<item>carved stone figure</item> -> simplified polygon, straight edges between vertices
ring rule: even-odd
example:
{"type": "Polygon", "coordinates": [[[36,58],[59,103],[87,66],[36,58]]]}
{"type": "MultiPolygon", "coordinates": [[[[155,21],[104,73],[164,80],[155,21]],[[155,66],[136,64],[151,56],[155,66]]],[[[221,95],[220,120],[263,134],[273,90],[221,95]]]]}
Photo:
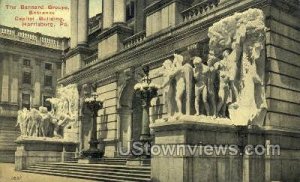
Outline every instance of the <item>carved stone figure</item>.
{"type": "Polygon", "coordinates": [[[54,128],[50,125],[53,125],[51,121],[52,119],[51,115],[48,112],[46,107],[39,107],[39,111],[41,116],[40,126],[38,136],[47,137],[51,136],[53,132],[53,129],[50,128],[54,128]]]}
{"type": "Polygon", "coordinates": [[[207,102],[208,101],[210,106],[211,106],[212,111],[207,112],[213,115],[213,117],[217,117],[216,99],[216,89],[215,85],[216,81],[217,71],[214,66],[214,64],[219,60],[214,55],[210,54],[209,55],[208,59],[207,64],[209,68],[208,68],[209,70],[207,74],[207,89],[208,93],[206,99],[205,97],[205,102],[207,102]]]}
{"type": "Polygon", "coordinates": [[[162,67],[163,77],[163,82],[161,87],[163,90],[163,94],[165,103],[164,103],[167,109],[167,112],[168,116],[174,115],[176,108],[174,108],[174,96],[175,90],[174,85],[174,81],[172,78],[172,74],[174,67],[172,62],[170,59],[166,59],[168,60],[165,60],[162,67]]]}
{"type": "Polygon", "coordinates": [[[224,62],[224,59],[219,62],[215,63],[214,67],[218,70],[219,80],[219,84],[218,99],[217,110],[218,116],[222,117],[226,117],[227,100],[230,95],[230,90],[229,81],[230,83],[229,74],[230,74],[226,66],[226,62],[224,62]]]}
{"type": "Polygon", "coordinates": [[[21,135],[24,136],[28,136],[28,132],[27,128],[28,128],[29,117],[28,113],[30,112],[26,109],[28,108],[24,108],[23,110],[19,110],[18,112],[17,121],[16,127],[18,126],[20,127],[21,135]]]}
{"type": "Polygon", "coordinates": [[[208,102],[207,101],[207,79],[209,69],[208,66],[207,66],[202,63],[202,59],[199,57],[195,57],[193,61],[194,67],[195,67],[194,70],[195,88],[195,105],[196,115],[200,115],[200,100],[204,101],[203,102],[206,114],[209,115],[209,111],[210,111],[208,102]],[[202,94],[202,98],[201,96],[202,94]]]}
{"type": "Polygon", "coordinates": [[[194,92],[193,74],[193,68],[191,64],[187,62],[183,64],[183,71],[185,83],[185,113],[186,115],[190,115],[193,114],[194,104],[194,100],[193,102],[194,96],[193,98],[194,92]]]}
{"type": "Polygon", "coordinates": [[[183,114],[183,98],[185,91],[185,81],[183,69],[183,58],[181,55],[175,54],[174,53],[174,58],[173,62],[174,68],[172,72],[173,75],[175,79],[176,83],[176,91],[175,98],[177,106],[178,112],[178,113],[183,114]]]}

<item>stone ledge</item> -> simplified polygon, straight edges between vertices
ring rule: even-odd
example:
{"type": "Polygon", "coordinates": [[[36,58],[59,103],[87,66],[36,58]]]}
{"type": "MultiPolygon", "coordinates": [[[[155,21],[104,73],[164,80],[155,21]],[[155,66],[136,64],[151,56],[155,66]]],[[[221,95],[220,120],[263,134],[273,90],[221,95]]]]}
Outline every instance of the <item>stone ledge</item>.
{"type": "Polygon", "coordinates": [[[74,141],[63,139],[57,138],[41,137],[20,137],[14,142],[18,144],[24,144],[37,143],[41,143],[58,144],[79,144],[79,142],[78,141],[74,141]]]}

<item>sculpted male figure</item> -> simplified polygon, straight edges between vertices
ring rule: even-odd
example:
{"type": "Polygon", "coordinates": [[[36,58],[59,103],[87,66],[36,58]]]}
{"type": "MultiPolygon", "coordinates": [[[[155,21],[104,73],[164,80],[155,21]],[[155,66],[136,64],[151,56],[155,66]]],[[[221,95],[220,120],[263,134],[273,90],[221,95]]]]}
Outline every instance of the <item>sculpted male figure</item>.
{"type": "Polygon", "coordinates": [[[182,102],[183,95],[185,92],[185,84],[184,73],[182,69],[183,67],[182,62],[183,64],[183,57],[180,55],[175,54],[174,56],[174,60],[173,65],[174,63],[174,68],[173,75],[175,76],[176,84],[176,93],[175,98],[178,110],[178,113],[182,114],[183,113],[182,102]]]}
{"type": "Polygon", "coordinates": [[[209,55],[207,63],[209,68],[207,79],[207,87],[208,93],[206,98],[205,99],[206,103],[208,98],[212,108],[212,114],[215,119],[217,116],[216,100],[215,93],[216,89],[215,88],[215,84],[217,72],[214,66],[214,62],[215,63],[219,60],[214,55],[210,54],[209,55]]]}
{"type": "Polygon", "coordinates": [[[28,135],[27,128],[28,128],[29,112],[27,109],[27,108],[22,109],[24,110],[19,110],[18,113],[16,128],[18,126],[20,127],[21,135],[22,136],[26,136],[28,135]]]}
{"type": "Polygon", "coordinates": [[[218,62],[214,65],[219,74],[219,87],[218,98],[217,113],[222,117],[226,117],[226,108],[227,100],[229,96],[230,92],[229,85],[229,73],[228,68],[224,59],[218,62]]]}
{"type": "Polygon", "coordinates": [[[41,136],[45,137],[50,135],[49,130],[50,132],[50,124],[53,124],[49,121],[52,119],[50,114],[48,112],[46,107],[39,107],[39,110],[41,117],[39,132],[39,136],[41,136]]]}
{"type": "Polygon", "coordinates": [[[207,79],[207,74],[209,70],[207,66],[202,63],[202,59],[199,57],[195,57],[193,61],[194,67],[194,78],[196,82],[195,83],[195,105],[196,115],[200,115],[200,104],[199,104],[201,95],[202,93],[202,99],[204,103],[205,110],[207,115],[209,115],[210,111],[209,106],[207,100],[207,87],[206,83],[208,78],[207,79]]]}
{"type": "Polygon", "coordinates": [[[163,67],[163,83],[161,87],[163,90],[163,94],[167,111],[168,116],[170,116],[174,114],[174,106],[173,102],[174,96],[174,88],[172,84],[173,78],[172,79],[172,74],[173,68],[174,70],[173,64],[171,60],[167,59],[163,64],[162,69],[163,67]]]}

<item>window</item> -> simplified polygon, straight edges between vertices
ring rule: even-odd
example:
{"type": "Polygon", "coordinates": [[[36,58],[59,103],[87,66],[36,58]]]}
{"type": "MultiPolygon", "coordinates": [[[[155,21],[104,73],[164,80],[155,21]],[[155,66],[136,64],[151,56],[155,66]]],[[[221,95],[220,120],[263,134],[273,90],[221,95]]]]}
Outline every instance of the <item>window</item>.
{"type": "Polygon", "coordinates": [[[48,111],[52,110],[51,109],[51,104],[47,99],[52,97],[47,96],[44,96],[43,99],[43,106],[47,108],[48,111]]]}
{"type": "Polygon", "coordinates": [[[52,87],[52,76],[48,76],[46,75],[44,79],[44,85],[47,86],[52,87]]]}
{"type": "Polygon", "coordinates": [[[23,65],[29,67],[31,63],[31,60],[27,59],[24,59],[23,61],[23,65]]]}
{"type": "Polygon", "coordinates": [[[45,69],[48,70],[52,70],[52,64],[50,63],[45,63],[45,69]]]}
{"type": "Polygon", "coordinates": [[[22,108],[25,108],[30,109],[30,94],[28,94],[22,93],[22,108]]]}
{"type": "Polygon", "coordinates": [[[134,1],[129,1],[128,3],[127,1],[126,8],[126,21],[130,20],[130,19],[134,18],[135,6],[135,5],[134,1]]]}
{"type": "Polygon", "coordinates": [[[23,84],[31,84],[31,73],[27,72],[24,72],[23,75],[23,84]]]}
{"type": "Polygon", "coordinates": [[[48,70],[52,70],[52,64],[50,63],[45,63],[45,69],[48,70]]]}

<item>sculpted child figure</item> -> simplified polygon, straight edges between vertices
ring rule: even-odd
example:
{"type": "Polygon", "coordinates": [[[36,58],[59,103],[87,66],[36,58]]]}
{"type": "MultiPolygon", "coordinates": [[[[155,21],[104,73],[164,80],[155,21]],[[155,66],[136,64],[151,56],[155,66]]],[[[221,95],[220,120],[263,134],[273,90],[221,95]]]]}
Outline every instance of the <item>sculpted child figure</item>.
{"type": "Polygon", "coordinates": [[[209,115],[210,111],[208,102],[207,101],[207,84],[206,84],[208,77],[207,79],[208,70],[209,72],[208,66],[207,66],[202,63],[202,59],[200,57],[196,57],[193,59],[194,69],[195,88],[195,105],[196,115],[200,115],[200,98],[202,93],[202,99],[204,103],[205,110],[207,115],[209,115]]]}

